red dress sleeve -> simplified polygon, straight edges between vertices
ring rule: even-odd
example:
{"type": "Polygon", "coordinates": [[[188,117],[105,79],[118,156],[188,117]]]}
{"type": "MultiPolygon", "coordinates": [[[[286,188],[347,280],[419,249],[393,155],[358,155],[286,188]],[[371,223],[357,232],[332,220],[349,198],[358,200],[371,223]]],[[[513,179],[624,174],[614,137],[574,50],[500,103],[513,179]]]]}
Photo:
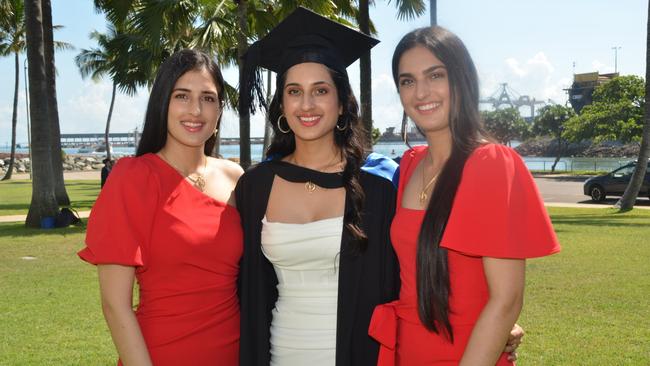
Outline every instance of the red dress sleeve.
{"type": "Polygon", "coordinates": [[[143,248],[148,247],[148,242],[158,201],[159,182],[152,169],[142,157],[120,159],[113,169],[91,211],[89,219],[85,241],[87,247],[77,253],[80,258],[92,264],[117,264],[140,267],[146,265],[146,255],[143,255],[143,248]]]}
{"type": "Polygon", "coordinates": [[[476,149],[467,160],[449,219],[441,243],[443,247],[470,255],[503,258],[528,258],[546,256],[560,251],[560,246],[550,220],[532,176],[517,152],[503,145],[487,144],[476,149]]]}

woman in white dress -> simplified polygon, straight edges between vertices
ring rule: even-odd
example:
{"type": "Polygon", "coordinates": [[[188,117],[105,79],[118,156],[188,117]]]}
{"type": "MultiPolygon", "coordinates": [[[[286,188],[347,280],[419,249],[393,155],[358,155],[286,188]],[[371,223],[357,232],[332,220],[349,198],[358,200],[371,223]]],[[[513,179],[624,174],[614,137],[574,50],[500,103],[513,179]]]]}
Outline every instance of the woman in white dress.
{"type": "MultiPolygon", "coordinates": [[[[352,29],[331,21],[300,7],[263,39],[250,47],[247,61],[278,73],[276,93],[268,111],[275,132],[268,154],[275,159],[259,164],[244,174],[236,189],[237,204],[241,212],[245,246],[240,272],[240,298],[242,309],[241,348],[241,365],[308,365],[312,366],[369,365],[376,363],[378,344],[366,333],[374,305],[397,296],[399,276],[396,259],[389,240],[388,230],[394,210],[395,190],[388,174],[383,177],[363,170],[365,137],[358,116],[358,106],[349,83],[346,67],[379,42],[352,29]]],[[[388,159],[379,159],[385,171],[394,171],[396,164],[388,159]]]]}

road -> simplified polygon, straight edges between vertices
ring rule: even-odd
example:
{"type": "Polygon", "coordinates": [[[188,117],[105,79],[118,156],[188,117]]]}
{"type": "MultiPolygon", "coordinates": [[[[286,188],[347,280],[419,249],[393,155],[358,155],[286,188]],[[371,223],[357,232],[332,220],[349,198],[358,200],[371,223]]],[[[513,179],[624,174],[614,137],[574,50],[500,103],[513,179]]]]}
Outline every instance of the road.
{"type": "MultiPolygon", "coordinates": [[[[583,194],[583,183],[587,177],[577,177],[567,176],[565,177],[557,177],[551,178],[535,177],[535,181],[545,203],[550,206],[559,205],[576,205],[576,207],[596,207],[613,206],[617,201],[619,197],[608,197],[605,201],[600,204],[593,203],[589,197],[583,194]]],[[[639,197],[636,202],[635,207],[640,208],[646,208],[650,209],[650,200],[646,197],[639,197]]]]}

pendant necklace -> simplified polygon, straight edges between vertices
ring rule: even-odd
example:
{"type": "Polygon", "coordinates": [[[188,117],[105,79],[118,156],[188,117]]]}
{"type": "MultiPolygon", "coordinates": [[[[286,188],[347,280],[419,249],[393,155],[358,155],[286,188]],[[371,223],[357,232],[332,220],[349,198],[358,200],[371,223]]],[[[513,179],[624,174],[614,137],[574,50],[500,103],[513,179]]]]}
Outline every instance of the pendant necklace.
{"type": "MultiPolygon", "coordinates": [[[[310,194],[314,192],[316,190],[317,186],[315,183],[308,179],[305,183],[305,190],[310,194]]],[[[334,165],[333,163],[336,159],[339,156],[335,155],[331,161],[321,169],[311,169],[323,173],[327,169],[334,165]]],[[[291,161],[294,165],[301,166],[295,159],[295,155],[291,157],[291,161]]],[[[311,168],[306,168],[309,169],[311,168]]]]}
{"type": "Polygon", "coordinates": [[[421,205],[423,206],[427,203],[428,196],[427,192],[432,185],[437,179],[440,173],[441,172],[439,172],[433,176],[429,182],[425,185],[425,168],[423,163],[422,170],[422,186],[423,186],[422,190],[419,195],[419,200],[421,205]]]}
{"type": "Polygon", "coordinates": [[[197,172],[186,175],[179,169],[171,163],[171,162],[161,150],[160,154],[167,163],[171,166],[182,176],[190,181],[194,187],[198,189],[199,191],[204,192],[206,183],[206,179],[204,174],[207,169],[207,157],[205,157],[203,169],[203,173],[197,172]]]}

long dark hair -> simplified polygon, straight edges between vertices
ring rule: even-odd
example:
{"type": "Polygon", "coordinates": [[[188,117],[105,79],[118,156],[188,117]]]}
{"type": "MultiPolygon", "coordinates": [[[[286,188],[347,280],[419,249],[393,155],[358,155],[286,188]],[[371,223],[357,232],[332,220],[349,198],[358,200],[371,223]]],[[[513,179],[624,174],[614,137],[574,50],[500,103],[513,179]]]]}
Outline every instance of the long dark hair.
{"type": "MultiPolygon", "coordinates": [[[[345,227],[353,238],[352,251],[359,252],[365,250],[367,246],[367,237],[361,227],[361,212],[365,196],[359,181],[360,169],[364,158],[365,134],[358,116],[358,104],[351,88],[347,75],[328,68],[336,88],[339,102],[342,107],[342,114],[336,123],[340,126],[347,126],[344,130],[334,129],[334,141],[346,162],[342,177],[347,196],[351,201],[352,205],[350,213],[346,215],[345,227]]],[[[286,79],[286,73],[277,77],[276,86],[276,91],[269,108],[269,116],[273,130],[273,137],[267,152],[267,156],[285,156],[294,152],[296,146],[294,132],[282,133],[278,127],[278,119],[282,114],[282,101],[284,86],[286,79]]]]}
{"type": "MultiPolygon", "coordinates": [[[[222,107],[224,103],[224,80],[219,67],[207,54],[201,51],[190,49],[184,49],[175,53],[165,60],[158,70],[155,80],[150,93],[143,130],[137,150],[136,157],[148,153],[156,153],[165,145],[168,131],[167,124],[168,111],[171,94],[174,86],[178,79],[188,71],[204,69],[210,73],[217,88],[219,103],[222,107]]],[[[208,156],[212,155],[216,141],[216,135],[212,135],[205,143],[204,152],[208,156]]],[[[216,124],[219,129],[221,120],[221,114],[216,124]]]]}
{"type": "Polygon", "coordinates": [[[448,314],[454,310],[449,308],[450,285],[447,250],[439,246],[449,217],[456,192],[459,185],[466,160],[475,148],[479,146],[486,135],[478,112],[479,92],[477,71],[466,47],[456,35],[441,27],[435,26],[416,29],[405,35],[397,45],[393,55],[392,68],[394,82],[398,87],[399,62],[405,52],[417,46],[425,47],[446,66],[450,91],[450,105],[449,122],[452,139],[452,147],[450,156],[442,169],[425,212],[418,239],[416,264],[417,278],[418,312],[421,321],[425,327],[437,333],[444,333],[453,343],[453,333],[448,314]]]}

